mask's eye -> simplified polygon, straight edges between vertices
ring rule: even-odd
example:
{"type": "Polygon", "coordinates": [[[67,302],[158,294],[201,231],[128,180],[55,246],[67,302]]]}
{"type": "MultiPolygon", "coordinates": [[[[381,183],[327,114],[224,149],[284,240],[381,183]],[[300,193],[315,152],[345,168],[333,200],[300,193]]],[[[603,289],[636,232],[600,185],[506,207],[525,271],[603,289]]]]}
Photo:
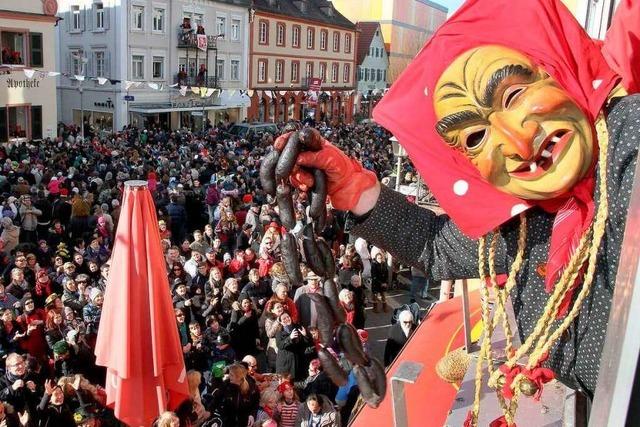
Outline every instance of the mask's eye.
{"type": "Polygon", "coordinates": [[[464,142],[467,149],[473,149],[479,146],[483,141],[486,135],[487,131],[486,129],[481,129],[468,134],[464,142]]]}
{"type": "Polygon", "coordinates": [[[508,109],[519,95],[525,91],[526,87],[520,86],[512,88],[511,88],[504,93],[503,98],[503,108],[508,109]]]}

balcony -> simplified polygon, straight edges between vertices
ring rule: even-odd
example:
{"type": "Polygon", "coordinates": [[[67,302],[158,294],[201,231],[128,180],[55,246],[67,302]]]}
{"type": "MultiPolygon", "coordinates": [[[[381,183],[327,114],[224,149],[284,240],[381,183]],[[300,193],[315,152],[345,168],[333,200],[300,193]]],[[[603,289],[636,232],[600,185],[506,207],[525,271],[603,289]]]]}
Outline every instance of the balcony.
{"type": "Polygon", "coordinates": [[[177,74],[174,75],[173,83],[176,83],[181,86],[192,86],[212,88],[217,88],[215,76],[209,76],[202,79],[197,78],[199,77],[193,77],[189,76],[185,77],[181,77],[177,74]]]}
{"type": "MultiPolygon", "coordinates": [[[[193,30],[190,32],[184,32],[181,26],[178,30],[178,39],[177,48],[198,48],[197,37],[195,30],[193,30]]],[[[207,41],[207,49],[212,50],[217,49],[217,42],[221,37],[214,35],[206,35],[207,41]]]]}

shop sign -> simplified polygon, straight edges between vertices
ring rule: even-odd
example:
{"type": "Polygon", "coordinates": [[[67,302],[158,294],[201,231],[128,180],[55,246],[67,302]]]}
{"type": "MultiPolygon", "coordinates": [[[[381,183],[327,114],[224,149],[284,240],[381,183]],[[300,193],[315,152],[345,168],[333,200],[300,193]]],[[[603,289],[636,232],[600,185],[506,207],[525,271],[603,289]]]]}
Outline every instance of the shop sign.
{"type": "Polygon", "coordinates": [[[7,88],[40,88],[40,80],[36,79],[25,79],[19,80],[11,78],[6,79],[7,84],[7,88]]]}
{"type": "Polygon", "coordinates": [[[218,105],[214,103],[214,96],[209,98],[203,98],[199,99],[193,98],[187,100],[183,100],[171,99],[171,108],[202,108],[203,106],[207,106],[218,105]]]}
{"type": "Polygon", "coordinates": [[[113,109],[114,107],[114,106],[111,99],[110,98],[106,98],[108,99],[104,102],[94,102],[94,106],[97,107],[113,109]]]}

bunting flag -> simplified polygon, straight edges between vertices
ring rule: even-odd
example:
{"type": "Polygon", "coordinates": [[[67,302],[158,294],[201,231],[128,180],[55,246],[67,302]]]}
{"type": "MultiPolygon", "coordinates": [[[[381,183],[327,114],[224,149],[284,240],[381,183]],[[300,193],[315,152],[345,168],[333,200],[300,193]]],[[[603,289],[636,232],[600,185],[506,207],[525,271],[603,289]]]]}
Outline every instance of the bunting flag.
{"type": "Polygon", "coordinates": [[[47,74],[49,77],[55,77],[60,75],[61,74],[60,72],[51,71],[47,72],[47,74]]]}
{"type": "Polygon", "coordinates": [[[182,96],[186,96],[186,94],[188,87],[186,86],[181,86],[179,91],[182,96]]]}
{"type": "Polygon", "coordinates": [[[206,94],[205,95],[207,98],[211,96],[216,90],[217,89],[211,88],[210,88],[206,90],[206,94]]]}
{"type": "Polygon", "coordinates": [[[263,91],[263,95],[264,95],[271,99],[272,97],[272,96],[271,92],[267,91],[263,91]]]}
{"type": "Polygon", "coordinates": [[[176,84],[169,85],[169,87],[176,88],[178,85],[178,83],[174,83],[176,84]]]}
{"type": "Polygon", "coordinates": [[[286,93],[286,91],[279,91],[279,93],[278,91],[279,95],[284,96],[286,93]]]}
{"type": "Polygon", "coordinates": [[[235,95],[236,90],[234,89],[233,89],[229,91],[229,97],[233,97],[234,93],[235,95]]]}
{"type": "Polygon", "coordinates": [[[103,77],[98,77],[97,80],[100,85],[104,85],[108,80],[107,78],[103,77]]]}
{"type": "Polygon", "coordinates": [[[30,69],[26,69],[26,67],[23,71],[26,77],[30,79],[33,78],[34,74],[35,74],[36,70],[30,69]]]}
{"type": "Polygon", "coordinates": [[[126,80],[125,79],[124,84],[125,91],[129,91],[129,90],[134,84],[134,82],[126,80]]]}
{"type": "Polygon", "coordinates": [[[147,83],[148,87],[154,90],[158,90],[159,89],[159,85],[156,83],[147,83]]]}
{"type": "Polygon", "coordinates": [[[249,89],[248,91],[247,89],[247,94],[249,97],[253,97],[255,91],[251,89],[249,89]]]}
{"type": "Polygon", "coordinates": [[[79,81],[83,81],[85,80],[85,76],[81,75],[74,75],[74,78],[79,81]]]}
{"type": "Polygon", "coordinates": [[[193,86],[192,85],[191,90],[194,94],[199,95],[200,92],[200,88],[195,86],[193,86]]]}

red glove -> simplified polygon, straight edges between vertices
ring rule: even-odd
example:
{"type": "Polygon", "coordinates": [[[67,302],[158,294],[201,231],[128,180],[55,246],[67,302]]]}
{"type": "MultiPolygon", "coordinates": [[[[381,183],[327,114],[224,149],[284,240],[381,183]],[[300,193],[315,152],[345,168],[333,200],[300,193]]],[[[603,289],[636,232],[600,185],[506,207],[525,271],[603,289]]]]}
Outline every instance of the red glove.
{"type": "MultiPolygon", "coordinates": [[[[310,173],[300,167],[304,167],[323,170],[327,176],[328,194],[334,208],[345,211],[352,210],[357,204],[363,192],[376,184],[377,178],[373,172],[363,168],[359,162],[350,158],[339,149],[323,138],[317,130],[313,129],[313,138],[321,140],[319,144],[322,148],[318,151],[304,151],[300,153],[290,178],[293,185],[305,191],[313,186],[313,178],[310,173]]],[[[274,147],[279,151],[283,149],[291,133],[279,136],[274,143],[274,147]]]]}

